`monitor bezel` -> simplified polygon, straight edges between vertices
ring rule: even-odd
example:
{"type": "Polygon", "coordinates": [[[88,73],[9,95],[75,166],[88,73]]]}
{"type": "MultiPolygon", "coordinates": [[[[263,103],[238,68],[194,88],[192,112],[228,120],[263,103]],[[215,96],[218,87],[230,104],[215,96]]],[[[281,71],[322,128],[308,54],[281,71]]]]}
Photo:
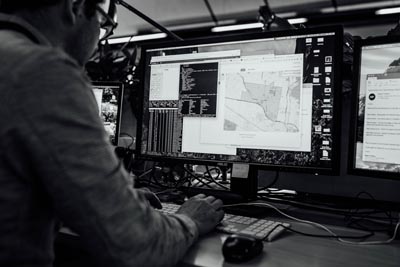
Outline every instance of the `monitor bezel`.
{"type": "MultiPolygon", "coordinates": [[[[333,117],[332,121],[333,125],[332,136],[333,141],[332,150],[332,168],[326,168],[271,165],[251,162],[247,164],[254,166],[261,170],[286,171],[290,172],[309,173],[317,175],[327,175],[336,176],[340,174],[340,146],[341,142],[340,133],[341,107],[342,82],[341,67],[343,60],[343,26],[337,26],[319,27],[313,28],[289,30],[269,32],[254,32],[246,34],[230,34],[203,38],[199,38],[182,41],[175,41],[159,42],[145,45],[141,47],[140,80],[140,99],[144,99],[145,72],[146,54],[146,50],[183,46],[200,45],[210,43],[220,43],[241,40],[263,39],[280,37],[334,32],[337,44],[334,55],[337,60],[334,63],[335,73],[334,79],[333,95],[335,104],[333,108],[333,117]]],[[[138,117],[137,137],[136,148],[137,157],[141,159],[146,160],[169,162],[179,162],[191,164],[199,164],[212,165],[238,163],[246,164],[246,162],[232,162],[203,159],[199,159],[153,155],[142,154],[141,145],[144,112],[143,107],[143,101],[140,101],[140,113],[138,117]]]]}
{"type": "Polygon", "coordinates": [[[395,180],[400,180],[400,172],[388,172],[380,170],[372,170],[356,168],[356,158],[357,148],[356,148],[358,128],[358,120],[359,104],[360,84],[361,64],[362,56],[362,48],[366,46],[376,45],[380,45],[396,43],[400,43],[400,36],[379,36],[377,37],[369,38],[367,39],[355,40],[354,44],[353,65],[353,77],[352,98],[351,100],[352,106],[350,122],[353,127],[350,127],[349,140],[349,150],[348,173],[352,175],[370,177],[377,178],[395,180]]]}
{"type": "Polygon", "coordinates": [[[110,142],[115,146],[118,146],[119,135],[120,133],[121,119],[122,109],[124,94],[124,85],[122,82],[112,81],[91,81],[92,87],[98,86],[103,87],[111,86],[116,87],[117,87],[120,92],[118,99],[118,106],[117,115],[116,130],[115,135],[114,142],[110,142]]]}

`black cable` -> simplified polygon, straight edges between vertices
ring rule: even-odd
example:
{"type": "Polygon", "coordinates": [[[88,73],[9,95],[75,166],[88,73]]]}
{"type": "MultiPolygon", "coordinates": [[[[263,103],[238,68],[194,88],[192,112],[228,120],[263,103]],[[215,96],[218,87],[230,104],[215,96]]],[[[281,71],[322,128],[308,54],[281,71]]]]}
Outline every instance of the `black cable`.
{"type": "Polygon", "coordinates": [[[215,189],[214,188],[210,186],[210,185],[206,183],[199,177],[198,177],[191,172],[191,171],[186,168],[184,168],[185,172],[191,176],[193,178],[205,186],[211,189],[215,189]]]}
{"type": "MultiPolygon", "coordinates": [[[[367,196],[374,201],[376,201],[376,199],[373,195],[368,192],[364,191],[362,191],[358,193],[356,197],[356,198],[360,198],[363,194],[367,195],[367,196]]],[[[386,214],[389,219],[390,217],[391,223],[393,226],[393,220],[391,219],[393,219],[391,215],[386,211],[385,214],[386,214]]]]}
{"type": "Polygon", "coordinates": [[[210,15],[216,26],[218,26],[219,23],[217,18],[216,17],[211,5],[209,2],[209,0],[204,0],[206,6],[210,14],[210,15]]]}
{"type": "MultiPolygon", "coordinates": [[[[277,198],[273,199],[269,198],[259,198],[262,200],[266,200],[279,203],[288,204],[289,204],[294,207],[307,209],[330,213],[337,215],[341,215],[345,216],[349,213],[345,210],[332,208],[322,207],[308,204],[301,202],[282,199],[277,198]]],[[[383,212],[384,211],[361,211],[357,213],[360,216],[365,216],[365,215],[369,216],[373,214],[379,214],[383,212]]],[[[372,216],[369,218],[374,219],[383,219],[385,218],[379,217],[372,217],[372,216]]]]}
{"type": "Polygon", "coordinates": [[[140,178],[144,177],[150,173],[154,172],[154,167],[152,167],[152,168],[145,171],[136,178],[138,179],[142,179],[140,178]]]}
{"type": "Polygon", "coordinates": [[[175,188],[170,188],[166,186],[155,183],[149,180],[140,179],[136,181],[140,184],[142,184],[147,185],[155,187],[162,189],[173,189],[175,188]]]}
{"type": "MultiPolygon", "coordinates": [[[[369,218],[367,218],[367,215],[371,215],[369,214],[365,215],[360,218],[355,219],[355,218],[354,214],[359,215],[359,211],[358,207],[355,211],[350,210],[349,213],[348,218],[344,218],[348,220],[348,226],[353,227],[352,225],[355,224],[360,227],[366,229],[370,229],[365,226],[363,226],[359,223],[363,221],[372,223],[379,224],[378,222],[374,221],[373,221],[369,218]]],[[[383,213],[387,216],[390,221],[390,224],[389,229],[382,230],[384,229],[375,230],[373,231],[388,232],[393,226],[393,218],[390,213],[386,211],[382,211],[380,212],[376,209],[375,208],[372,214],[376,212],[383,213]]],[[[368,196],[371,200],[376,201],[375,197],[371,194],[370,193],[365,191],[362,191],[357,194],[355,198],[358,199],[363,195],[364,195],[368,196]]],[[[381,219],[383,218],[378,218],[381,219]]]]}
{"type": "Polygon", "coordinates": [[[182,186],[187,182],[188,182],[188,186],[192,185],[191,184],[191,179],[190,181],[189,177],[185,177],[183,178],[182,178],[176,182],[176,188],[179,188],[182,184],[182,186]]]}
{"type": "Polygon", "coordinates": [[[154,163],[152,168],[148,170],[150,170],[150,172],[146,174],[146,175],[150,173],[151,174],[150,177],[149,182],[150,182],[162,188],[173,188],[168,186],[167,186],[159,182],[154,175],[155,171],[156,171],[156,167],[157,167],[155,163],[154,163]]]}
{"type": "MultiPolygon", "coordinates": [[[[316,208],[321,211],[335,211],[339,212],[339,215],[346,215],[350,214],[349,207],[338,207],[335,205],[330,205],[327,203],[314,203],[306,202],[305,203],[303,199],[300,201],[296,201],[296,195],[284,193],[275,193],[271,192],[273,193],[259,193],[258,195],[261,200],[264,200],[262,199],[278,202],[280,201],[285,203],[292,204],[295,206],[297,205],[298,207],[305,208],[311,207],[312,208],[316,208]],[[271,197],[275,197],[278,199],[271,199],[271,197]],[[325,206],[323,208],[319,207],[321,206],[325,206]],[[344,210],[348,210],[345,213],[344,210]],[[277,197],[281,196],[281,198],[277,197]],[[287,198],[282,198],[285,197],[287,198]],[[289,198],[291,199],[286,199],[289,198]]],[[[381,212],[375,209],[372,211],[359,212],[358,214],[375,214],[384,213],[388,215],[386,211],[382,210],[381,212]]],[[[375,217],[375,219],[382,219],[382,217],[375,217]]]]}
{"type": "Polygon", "coordinates": [[[391,229],[372,229],[362,225],[356,220],[347,225],[348,228],[352,228],[353,229],[366,231],[381,232],[385,232],[385,233],[389,231],[391,229]]]}
{"type": "Polygon", "coordinates": [[[207,188],[211,188],[214,189],[209,185],[213,182],[209,181],[206,182],[202,181],[201,181],[197,179],[196,178],[196,183],[192,185],[195,187],[199,187],[200,185],[205,186],[209,187],[207,188]]]}
{"type": "Polygon", "coordinates": [[[260,198],[281,198],[283,200],[295,199],[295,196],[289,193],[280,192],[278,191],[272,190],[268,193],[260,193],[258,194],[260,198]]]}
{"type": "MultiPolygon", "coordinates": [[[[288,201],[286,201],[288,203],[292,203],[289,205],[294,206],[296,206],[293,203],[299,204],[297,206],[299,206],[303,208],[315,210],[317,210],[338,215],[344,215],[344,216],[348,215],[346,211],[322,208],[313,206],[308,206],[304,207],[304,203],[299,203],[288,201]]],[[[361,230],[372,233],[379,232],[390,232],[391,227],[387,225],[384,221],[378,222],[374,221],[370,221],[377,224],[385,225],[389,228],[376,230],[369,227],[367,227],[359,225],[359,227],[358,228],[351,225],[352,224],[347,224],[347,227],[350,228],[354,229],[361,230]]],[[[362,220],[367,221],[368,221],[367,217],[371,217],[374,218],[371,214],[376,214],[385,213],[385,211],[381,211],[373,210],[375,211],[357,212],[361,214],[359,215],[355,214],[351,215],[355,218],[359,216],[361,216],[362,220]]],[[[381,220],[385,218],[379,217],[375,217],[376,219],[381,220]]],[[[285,202],[285,201],[274,201],[277,202],[285,202]]],[[[341,238],[347,238],[345,237],[338,237],[338,239],[341,238]]],[[[274,200],[268,199],[269,201],[273,201],[274,200]]]]}
{"type": "MultiPolygon", "coordinates": [[[[261,200],[265,200],[278,203],[285,204],[289,204],[294,207],[301,208],[329,213],[333,213],[332,214],[345,216],[348,215],[348,211],[345,209],[330,208],[311,205],[306,203],[294,201],[283,199],[277,198],[273,199],[269,197],[265,197],[259,196],[258,199],[261,200]]],[[[359,216],[364,215],[378,214],[383,212],[384,211],[378,212],[380,211],[366,211],[364,212],[358,212],[359,216]]],[[[381,217],[370,217],[373,219],[384,219],[381,217]]]]}
{"type": "Polygon", "coordinates": [[[373,214],[379,214],[382,212],[372,212],[369,214],[365,214],[359,215],[355,214],[352,215],[354,218],[346,224],[350,227],[357,229],[361,229],[366,230],[366,229],[377,232],[386,232],[393,228],[393,224],[391,219],[388,223],[376,221],[376,219],[380,220],[384,219],[382,217],[370,216],[373,214]],[[371,224],[380,225],[387,228],[384,229],[380,228],[381,229],[370,229],[368,226],[362,225],[362,221],[363,222],[371,224]],[[359,227],[352,226],[355,225],[359,227]]]}
{"type": "Polygon", "coordinates": [[[176,188],[175,189],[180,187],[180,183],[181,184],[183,185],[187,180],[187,178],[180,179],[176,181],[173,184],[172,182],[168,184],[165,184],[161,183],[154,175],[155,169],[155,167],[151,177],[151,180],[153,180],[155,184],[156,184],[164,188],[168,188],[172,189],[176,188]],[[171,185],[172,184],[174,185],[171,185]]]}
{"type": "Polygon", "coordinates": [[[371,211],[369,212],[359,212],[359,214],[356,214],[352,216],[359,219],[357,220],[362,220],[371,222],[372,223],[380,224],[384,224],[386,223],[381,222],[377,222],[376,220],[390,220],[385,224],[393,227],[392,220],[393,219],[388,218],[386,219],[382,217],[376,216],[371,216],[374,215],[385,213],[382,211],[371,211]]]}
{"type": "MultiPolygon", "coordinates": [[[[381,225],[384,223],[383,222],[372,220],[375,219],[381,220],[384,218],[380,217],[372,218],[373,217],[369,215],[383,213],[388,217],[389,221],[389,227],[390,229],[375,229],[372,231],[379,232],[388,232],[393,227],[393,220],[394,220],[390,212],[386,211],[380,211],[376,209],[369,214],[365,214],[359,218],[358,217],[358,210],[360,209],[356,209],[356,211],[352,211],[350,210],[351,214],[350,212],[349,218],[347,218],[349,227],[358,228],[353,226],[354,225],[358,226],[359,228],[373,230],[363,225],[360,223],[364,222],[377,225],[381,225]]],[[[372,195],[367,192],[363,191],[358,194],[357,197],[362,196],[360,195],[364,194],[368,195],[371,199],[375,200],[375,199],[372,195]]]]}
{"type": "Polygon", "coordinates": [[[152,168],[149,169],[145,171],[134,180],[140,183],[146,183],[149,185],[150,185],[166,189],[168,189],[173,188],[162,184],[156,179],[155,180],[154,173],[157,165],[153,164],[152,168]],[[143,178],[148,175],[151,174],[148,180],[143,178]],[[153,181],[154,178],[154,183],[153,181]]]}
{"type": "Polygon", "coordinates": [[[155,168],[155,166],[151,167],[153,168],[147,170],[137,177],[135,180],[137,183],[150,185],[156,187],[158,187],[164,189],[169,189],[169,188],[159,183],[156,183],[152,181],[153,176],[155,168]],[[143,178],[146,176],[151,173],[151,176],[147,179],[143,178]]]}
{"type": "Polygon", "coordinates": [[[291,227],[288,227],[284,225],[280,224],[279,226],[281,226],[287,230],[301,235],[313,237],[326,238],[332,238],[339,239],[337,238],[355,239],[365,239],[375,235],[374,234],[373,232],[360,236],[349,236],[339,235],[335,236],[331,235],[323,235],[313,234],[307,233],[292,229],[291,227]]]}
{"type": "Polygon", "coordinates": [[[161,191],[155,192],[153,193],[156,195],[158,195],[169,194],[175,191],[177,189],[166,189],[161,191]]]}
{"type": "MultiPolygon", "coordinates": [[[[230,190],[230,188],[220,183],[214,179],[208,166],[206,166],[206,171],[209,177],[209,178],[213,183],[226,190],[230,190]]],[[[204,177],[206,179],[207,179],[205,174],[204,177]]],[[[214,168],[212,169],[216,169],[218,168],[214,168]]],[[[220,176],[220,173],[219,174],[220,176]]]]}
{"type": "Polygon", "coordinates": [[[210,169],[209,166],[206,165],[205,168],[206,166],[206,173],[211,177],[212,177],[211,173],[212,171],[216,171],[218,175],[217,178],[217,179],[220,178],[221,174],[222,173],[220,169],[216,167],[210,169]]]}
{"type": "MultiPolygon", "coordinates": [[[[230,190],[227,187],[217,182],[210,174],[210,178],[208,179],[204,177],[199,177],[192,173],[192,171],[191,171],[186,168],[184,168],[185,172],[187,173],[193,178],[197,181],[197,186],[200,182],[203,186],[206,186],[211,189],[216,189],[213,187],[209,185],[213,183],[218,185],[223,188],[226,190],[230,190]],[[203,179],[207,180],[207,183],[203,181],[203,179]]],[[[207,165],[206,167],[208,167],[207,165]]]]}
{"type": "Polygon", "coordinates": [[[144,181],[148,183],[149,184],[157,186],[161,188],[172,188],[174,187],[167,186],[163,184],[162,184],[156,179],[154,175],[156,169],[156,165],[154,162],[153,167],[147,170],[142,174],[138,176],[137,180],[142,182],[144,181]],[[146,180],[141,177],[143,177],[148,175],[150,174],[149,180],[146,180]]]}

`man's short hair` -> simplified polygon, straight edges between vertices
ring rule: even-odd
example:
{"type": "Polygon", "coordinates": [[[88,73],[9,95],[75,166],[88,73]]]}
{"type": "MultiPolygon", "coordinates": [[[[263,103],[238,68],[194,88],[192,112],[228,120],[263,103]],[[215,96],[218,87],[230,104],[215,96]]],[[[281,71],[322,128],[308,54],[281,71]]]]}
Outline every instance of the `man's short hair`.
{"type": "Polygon", "coordinates": [[[22,9],[39,9],[43,7],[53,5],[58,3],[63,0],[33,0],[35,1],[29,0],[0,0],[0,11],[6,13],[12,13],[22,9]]]}
{"type": "MultiPolygon", "coordinates": [[[[0,12],[7,13],[14,13],[20,10],[24,9],[28,9],[35,10],[48,6],[54,5],[62,1],[67,1],[65,0],[0,0],[0,12]]],[[[95,11],[95,6],[100,3],[104,2],[104,0],[85,0],[85,12],[88,17],[94,16],[95,11]]]]}

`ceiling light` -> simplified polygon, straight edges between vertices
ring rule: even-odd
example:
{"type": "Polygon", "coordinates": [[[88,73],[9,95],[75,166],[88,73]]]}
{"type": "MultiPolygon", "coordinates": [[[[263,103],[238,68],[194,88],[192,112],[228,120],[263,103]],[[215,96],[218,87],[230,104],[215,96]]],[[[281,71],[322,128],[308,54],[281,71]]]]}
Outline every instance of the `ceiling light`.
{"type": "Polygon", "coordinates": [[[291,24],[300,24],[308,22],[308,19],[306,18],[295,18],[291,19],[286,20],[291,24]]]}
{"type": "Polygon", "coordinates": [[[164,33],[157,33],[155,34],[150,34],[133,36],[114,38],[110,38],[106,41],[110,44],[117,44],[131,42],[137,42],[141,41],[159,39],[166,38],[168,34],[164,33]]]}
{"type": "Polygon", "coordinates": [[[298,15],[297,12],[287,12],[283,13],[276,13],[276,16],[280,18],[285,18],[296,17],[298,15]]]}
{"type": "MultiPolygon", "coordinates": [[[[185,24],[172,26],[168,26],[168,29],[172,31],[187,30],[189,29],[190,30],[198,28],[209,28],[215,26],[215,22],[211,21],[209,22],[203,22],[199,23],[185,24]]],[[[231,25],[236,23],[237,21],[233,19],[229,20],[222,20],[218,22],[218,25],[222,25],[220,26],[227,25],[231,25]]]]}
{"type": "Polygon", "coordinates": [[[384,15],[400,13],[400,7],[396,7],[394,8],[390,8],[380,9],[375,12],[376,15],[384,15]]]}
{"type": "MultiPolygon", "coordinates": [[[[241,24],[236,25],[222,26],[218,26],[211,29],[212,32],[216,33],[221,32],[234,31],[250,29],[254,29],[261,28],[264,26],[263,23],[259,22],[255,23],[241,24]]],[[[286,20],[291,24],[298,24],[305,23],[309,20],[306,18],[295,18],[291,19],[286,20]]]]}
{"type": "Polygon", "coordinates": [[[400,1],[398,0],[388,0],[386,1],[378,1],[367,3],[356,4],[344,5],[339,6],[335,9],[334,7],[321,8],[321,13],[345,12],[357,10],[373,9],[392,6],[400,3],[400,1]]]}
{"type": "Polygon", "coordinates": [[[249,29],[263,28],[263,23],[259,22],[255,23],[241,24],[225,26],[220,26],[212,28],[211,31],[216,33],[218,32],[235,31],[249,29]]]}

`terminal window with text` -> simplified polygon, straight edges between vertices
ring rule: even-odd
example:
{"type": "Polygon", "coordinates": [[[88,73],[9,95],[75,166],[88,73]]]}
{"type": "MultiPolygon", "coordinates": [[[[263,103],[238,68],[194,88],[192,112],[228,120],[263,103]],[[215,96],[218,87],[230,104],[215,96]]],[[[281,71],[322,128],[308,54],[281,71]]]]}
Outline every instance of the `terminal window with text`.
{"type": "Polygon", "coordinates": [[[356,126],[353,137],[352,149],[353,157],[351,169],[357,173],[369,176],[379,176],[396,178],[400,178],[400,66],[400,37],[383,37],[381,38],[369,39],[356,43],[356,52],[355,52],[357,79],[355,82],[358,90],[354,102],[357,109],[354,113],[356,126]]]}
{"type": "Polygon", "coordinates": [[[310,171],[332,171],[335,166],[336,127],[335,122],[337,100],[336,95],[340,85],[338,81],[338,68],[340,60],[341,30],[337,28],[302,30],[271,33],[260,33],[237,36],[230,36],[145,47],[143,52],[144,64],[144,98],[141,134],[139,151],[145,156],[180,159],[207,162],[241,162],[273,168],[299,168],[310,171]]]}

